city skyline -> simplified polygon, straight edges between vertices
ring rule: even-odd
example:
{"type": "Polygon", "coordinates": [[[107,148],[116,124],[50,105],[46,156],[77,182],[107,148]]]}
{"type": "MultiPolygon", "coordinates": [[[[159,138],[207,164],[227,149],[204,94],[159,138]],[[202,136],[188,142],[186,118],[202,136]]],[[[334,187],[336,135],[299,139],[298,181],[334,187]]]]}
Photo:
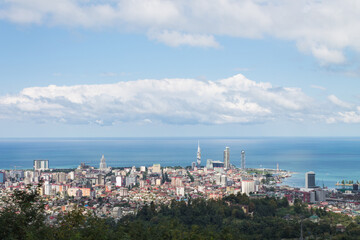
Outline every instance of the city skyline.
{"type": "Polygon", "coordinates": [[[360,231],[360,204],[359,175],[356,170],[360,157],[360,35],[358,28],[360,17],[360,2],[356,0],[301,0],[297,1],[279,0],[59,0],[0,0],[0,219],[1,223],[0,239],[310,239],[357,239],[360,231]]]}
{"type": "Polygon", "coordinates": [[[111,137],[228,136],[232,137],[247,136],[360,136],[359,51],[357,24],[359,20],[360,6],[356,1],[347,0],[340,4],[336,1],[247,1],[179,2],[153,0],[149,1],[99,1],[92,3],[75,0],[67,0],[54,4],[43,1],[0,1],[0,62],[2,66],[0,73],[2,87],[0,91],[0,137],[111,137]]]}

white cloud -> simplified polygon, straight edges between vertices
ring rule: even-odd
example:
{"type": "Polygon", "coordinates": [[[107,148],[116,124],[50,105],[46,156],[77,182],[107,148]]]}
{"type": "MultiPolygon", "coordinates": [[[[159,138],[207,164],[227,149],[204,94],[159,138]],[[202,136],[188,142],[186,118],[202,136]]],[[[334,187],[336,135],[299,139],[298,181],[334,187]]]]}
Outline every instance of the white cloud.
{"type": "Polygon", "coordinates": [[[41,24],[63,26],[93,28],[114,28],[126,31],[142,32],[155,39],[171,46],[177,46],[185,44],[196,46],[215,47],[219,46],[216,37],[221,36],[226,36],[244,38],[260,38],[267,36],[294,41],[301,51],[311,54],[319,60],[321,64],[338,64],[346,61],[343,49],[360,50],[360,33],[357,28],[360,21],[360,5],[358,0],[329,0],[325,1],[309,0],[290,1],[286,0],[244,0],[240,1],[226,0],[194,0],[175,1],[165,0],[108,0],[96,1],[74,0],[51,1],[45,0],[0,0],[1,7],[0,18],[19,24],[41,24]]]}
{"type": "Polygon", "coordinates": [[[352,111],[348,111],[350,112],[339,112],[337,118],[333,120],[335,121],[333,122],[353,123],[360,123],[360,112],[356,111],[358,112],[352,111]]]}
{"type": "Polygon", "coordinates": [[[104,124],[103,120],[99,119],[97,120],[96,120],[93,122],[99,125],[103,125],[104,124]]]}
{"type": "Polygon", "coordinates": [[[320,46],[322,47],[312,47],[312,54],[321,61],[322,64],[335,63],[337,63],[336,64],[345,62],[345,58],[343,54],[340,50],[331,50],[324,46],[320,46]]]}
{"type": "Polygon", "coordinates": [[[349,111],[339,112],[338,112],[331,117],[327,118],[326,121],[328,123],[340,123],[355,124],[360,123],[360,106],[357,106],[349,111]]]}
{"type": "Polygon", "coordinates": [[[160,33],[152,33],[149,35],[150,37],[166,44],[170,46],[176,47],[181,45],[185,45],[203,47],[214,47],[216,48],[220,46],[215,40],[213,36],[209,35],[197,34],[187,34],[181,33],[174,31],[164,31],[160,33]]]}
{"type": "Polygon", "coordinates": [[[16,95],[6,95],[0,97],[0,106],[1,118],[22,121],[47,122],[59,122],[67,124],[87,124],[108,125],[135,122],[142,124],[164,123],[171,124],[197,124],[258,123],[273,121],[317,122],[334,123],[360,123],[360,106],[340,100],[336,95],[330,95],[325,99],[314,99],[303,92],[300,88],[288,87],[274,87],[270,82],[257,82],[247,79],[244,75],[239,74],[232,77],[215,81],[188,79],[147,79],[106,84],[63,86],[50,85],[46,87],[34,87],[26,88],[16,95]]]}
{"type": "Polygon", "coordinates": [[[353,107],[352,106],[350,103],[345,102],[341,100],[337,97],[334,95],[329,95],[328,98],[330,101],[331,102],[336,105],[340,107],[349,109],[353,107]]]}
{"type": "Polygon", "coordinates": [[[143,122],[145,124],[149,124],[154,123],[149,119],[144,119],[143,122]]]}
{"type": "Polygon", "coordinates": [[[107,125],[119,122],[137,122],[141,123],[162,122],[173,124],[214,124],[237,123],[254,123],[284,119],[294,120],[306,118],[309,112],[315,111],[318,107],[316,102],[297,88],[279,87],[274,87],[269,83],[257,82],[250,80],[240,74],[229,78],[216,81],[203,81],[192,79],[170,79],[154,80],[148,79],[110,84],[63,86],[32,87],[23,89],[19,94],[0,97],[0,111],[10,119],[41,121],[58,121],[70,124],[84,124],[93,123],[101,125],[107,125]]]}
{"type": "Polygon", "coordinates": [[[316,89],[318,89],[324,91],[326,90],[326,88],[322,86],[316,85],[312,85],[309,87],[316,89]]]}

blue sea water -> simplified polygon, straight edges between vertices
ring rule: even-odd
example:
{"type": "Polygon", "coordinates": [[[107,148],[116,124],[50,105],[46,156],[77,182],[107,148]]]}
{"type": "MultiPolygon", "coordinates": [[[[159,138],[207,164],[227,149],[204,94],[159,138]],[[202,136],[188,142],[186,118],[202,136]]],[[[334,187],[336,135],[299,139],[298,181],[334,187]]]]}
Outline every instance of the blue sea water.
{"type": "Polygon", "coordinates": [[[66,139],[61,138],[41,139],[0,139],[0,169],[12,169],[16,168],[31,169],[34,159],[48,159],[51,168],[73,168],[84,162],[97,167],[100,161],[101,155],[104,154],[108,165],[113,167],[134,166],[150,166],[154,163],[159,163],[163,166],[188,166],[196,160],[197,144],[199,139],[202,153],[202,165],[206,165],[206,159],[223,160],[223,151],[226,146],[230,147],[230,162],[236,166],[240,166],[241,156],[241,149],[246,151],[246,167],[257,168],[262,167],[275,169],[278,162],[280,169],[298,172],[285,182],[292,186],[304,187],[304,173],[313,170],[316,174],[316,184],[322,186],[334,187],[337,181],[346,180],[360,180],[359,172],[360,162],[360,138],[284,138],[156,138],[82,138],[76,139],[72,138],[66,139]]]}

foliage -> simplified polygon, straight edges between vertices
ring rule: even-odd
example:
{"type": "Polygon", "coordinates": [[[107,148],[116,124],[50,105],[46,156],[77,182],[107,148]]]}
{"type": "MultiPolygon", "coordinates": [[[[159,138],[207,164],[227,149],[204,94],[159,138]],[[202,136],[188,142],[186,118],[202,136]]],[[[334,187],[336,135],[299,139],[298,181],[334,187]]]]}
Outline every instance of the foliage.
{"type": "Polygon", "coordinates": [[[307,205],[299,201],[295,201],[294,206],[290,206],[286,198],[278,199],[269,197],[254,199],[242,194],[227,196],[220,200],[190,199],[186,202],[172,200],[169,205],[156,205],[152,203],[141,208],[136,215],[127,215],[117,222],[110,218],[106,219],[97,217],[81,208],[77,208],[67,213],[61,214],[50,222],[44,210],[46,206],[35,188],[28,187],[25,191],[16,190],[11,197],[4,199],[5,205],[0,212],[0,239],[120,239],[298,239],[300,235],[301,220],[303,224],[304,237],[312,239],[355,239],[360,235],[359,219],[353,220],[346,216],[332,213],[319,209],[312,209],[308,210],[307,205]],[[337,233],[335,227],[337,223],[341,223],[348,228],[345,233],[337,233]],[[321,219],[319,223],[313,223],[308,218],[315,213],[321,219]]]}
{"type": "Polygon", "coordinates": [[[35,239],[40,234],[46,234],[46,226],[43,224],[46,218],[45,211],[45,205],[38,193],[38,188],[41,187],[41,183],[37,186],[33,187],[29,186],[24,190],[14,190],[11,197],[2,199],[4,207],[0,212],[0,239],[35,239]]]}
{"type": "Polygon", "coordinates": [[[194,182],[194,177],[189,173],[191,172],[187,171],[187,174],[190,179],[191,182],[194,182]]]}

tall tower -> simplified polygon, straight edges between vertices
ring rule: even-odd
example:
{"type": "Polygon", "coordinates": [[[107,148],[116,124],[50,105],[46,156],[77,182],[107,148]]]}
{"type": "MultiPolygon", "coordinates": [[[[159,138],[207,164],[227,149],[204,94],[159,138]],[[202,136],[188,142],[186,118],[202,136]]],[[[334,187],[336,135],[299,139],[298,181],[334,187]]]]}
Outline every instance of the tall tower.
{"type": "Polygon", "coordinates": [[[197,166],[200,167],[201,161],[201,151],[199,143],[199,142],[198,140],[198,144],[197,157],[197,166]]]}
{"type": "MultiPolygon", "coordinates": [[[[35,172],[37,170],[48,170],[49,168],[49,160],[35,160],[32,162],[35,164],[33,164],[35,172]]],[[[16,171],[16,167],[15,165],[15,169],[16,171]]]]}
{"type": "Polygon", "coordinates": [[[316,187],[315,182],[315,173],[311,171],[306,173],[305,174],[305,188],[314,188],[316,187]]]}
{"type": "Polygon", "coordinates": [[[100,161],[100,170],[103,170],[107,168],[107,167],[104,156],[103,154],[102,157],[100,161]]]}
{"type": "Polygon", "coordinates": [[[241,152],[241,169],[244,170],[245,170],[246,167],[245,162],[245,152],[243,149],[241,152]]]}
{"type": "Polygon", "coordinates": [[[230,152],[229,147],[226,147],[224,151],[224,168],[229,169],[230,167],[230,152]]]}

